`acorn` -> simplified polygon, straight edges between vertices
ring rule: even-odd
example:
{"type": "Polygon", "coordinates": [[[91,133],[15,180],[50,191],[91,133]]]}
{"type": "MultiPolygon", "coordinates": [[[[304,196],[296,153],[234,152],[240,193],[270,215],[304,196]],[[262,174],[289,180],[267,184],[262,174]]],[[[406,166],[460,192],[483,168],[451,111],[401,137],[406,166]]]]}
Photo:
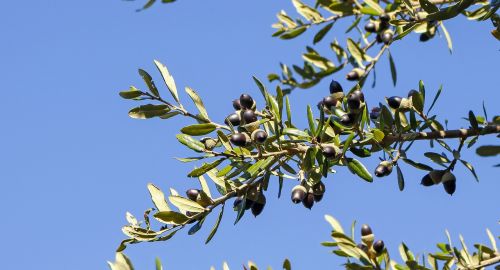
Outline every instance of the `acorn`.
{"type": "Polygon", "coordinates": [[[233,108],[236,110],[241,110],[242,108],[240,101],[240,99],[234,99],[232,105],[233,103],[233,108]]]}
{"type": "Polygon", "coordinates": [[[191,200],[194,201],[196,201],[199,195],[200,191],[197,189],[188,189],[186,192],[187,197],[191,200]]]}
{"type": "Polygon", "coordinates": [[[382,35],[381,38],[383,42],[383,43],[387,45],[391,43],[393,39],[393,32],[389,30],[385,31],[382,35]]]}
{"type": "Polygon", "coordinates": [[[314,196],[314,201],[317,202],[321,201],[325,192],[326,188],[323,182],[320,181],[312,187],[312,191],[314,196]]]}
{"type": "Polygon", "coordinates": [[[343,89],[341,85],[338,81],[332,80],[330,84],[329,89],[331,94],[339,92],[343,92],[343,89]]]}
{"type": "Polygon", "coordinates": [[[393,109],[398,109],[401,103],[402,99],[401,97],[397,96],[393,96],[388,98],[387,97],[387,102],[390,108],[391,107],[393,109]]]}
{"type": "Polygon", "coordinates": [[[378,119],[380,114],[381,110],[379,107],[376,107],[372,108],[372,109],[370,113],[370,119],[374,120],[378,119]]]}
{"type": "Polygon", "coordinates": [[[419,94],[419,91],[418,91],[414,89],[413,89],[409,91],[408,94],[408,98],[412,97],[414,95],[419,94]]]}
{"type": "Polygon", "coordinates": [[[378,255],[382,253],[384,249],[385,245],[383,241],[381,240],[379,240],[373,243],[373,248],[374,250],[378,255]]]}
{"type": "Polygon", "coordinates": [[[323,198],[324,194],[320,194],[320,195],[315,194],[313,195],[314,197],[314,201],[316,202],[320,202],[323,198]]]}
{"type": "Polygon", "coordinates": [[[368,254],[368,250],[369,251],[367,246],[361,243],[360,242],[357,246],[357,248],[361,249],[361,250],[367,254],[368,254]]]}
{"type": "Polygon", "coordinates": [[[247,144],[247,135],[243,133],[235,133],[237,134],[233,134],[230,139],[231,143],[237,146],[243,147],[244,146],[247,144]]]}
{"type": "Polygon", "coordinates": [[[435,184],[438,184],[442,182],[443,174],[444,176],[445,172],[444,170],[434,170],[430,172],[429,175],[435,184]]]}
{"type": "Polygon", "coordinates": [[[369,23],[365,24],[364,29],[368,32],[372,33],[377,32],[377,25],[373,22],[367,22],[369,23]]]}
{"type": "Polygon", "coordinates": [[[250,110],[245,110],[243,113],[242,117],[244,121],[245,124],[250,124],[248,123],[256,122],[258,120],[256,115],[254,111],[250,110]]]}
{"type": "Polygon", "coordinates": [[[318,102],[317,105],[318,110],[323,110],[323,106],[325,106],[323,100],[322,100],[318,102]]]}
{"type": "Polygon", "coordinates": [[[390,15],[388,14],[381,14],[379,18],[381,22],[389,22],[390,20],[390,15]]]}
{"type": "Polygon", "coordinates": [[[252,97],[250,95],[246,94],[242,94],[240,97],[240,104],[241,108],[246,109],[252,109],[253,105],[254,105],[254,101],[252,97]]]}
{"type": "Polygon", "coordinates": [[[239,126],[241,123],[241,119],[239,114],[235,113],[234,113],[230,115],[225,119],[225,122],[228,126],[230,122],[232,126],[239,126]]]}
{"type": "Polygon", "coordinates": [[[253,203],[251,207],[251,211],[252,213],[255,217],[261,214],[265,206],[266,202],[266,197],[261,193],[258,200],[253,203]]]}
{"type": "Polygon", "coordinates": [[[268,136],[267,132],[261,129],[256,129],[258,130],[253,131],[251,135],[252,141],[253,141],[259,144],[263,144],[266,140],[268,136]]]}
{"type": "Polygon", "coordinates": [[[392,171],[393,166],[391,162],[387,161],[382,161],[376,168],[374,172],[374,174],[378,177],[382,177],[390,175],[392,171]]]}
{"type": "Polygon", "coordinates": [[[419,39],[421,42],[425,42],[431,39],[431,36],[427,33],[422,33],[419,38],[419,39]]]}
{"type": "Polygon", "coordinates": [[[252,207],[255,202],[247,198],[246,197],[245,204],[245,210],[249,210],[251,207],[252,209],[252,207]]]}
{"type": "Polygon", "coordinates": [[[346,113],[340,117],[340,123],[345,126],[351,126],[354,122],[356,118],[356,115],[352,113],[346,113]]]}
{"type": "Polygon", "coordinates": [[[307,195],[307,190],[304,186],[300,185],[296,185],[292,190],[291,195],[291,199],[294,204],[297,204],[303,201],[307,195]]]}
{"type": "Polygon", "coordinates": [[[366,224],[363,224],[361,228],[361,236],[365,236],[370,235],[372,234],[372,230],[370,226],[366,224]]]}
{"type": "Polygon", "coordinates": [[[312,193],[307,193],[306,197],[303,199],[302,203],[306,208],[311,209],[313,207],[314,203],[314,194],[312,193]]]}
{"type": "Polygon", "coordinates": [[[359,68],[355,68],[347,74],[346,77],[347,80],[352,81],[359,80],[364,74],[364,70],[359,68]]]}
{"type": "Polygon", "coordinates": [[[328,159],[335,159],[337,156],[337,152],[335,148],[331,146],[324,146],[322,150],[323,155],[328,159]]]}
{"type": "Polygon", "coordinates": [[[434,185],[435,184],[430,175],[431,174],[427,174],[422,178],[421,183],[422,185],[427,187],[430,186],[434,185]]]}
{"type": "Polygon", "coordinates": [[[383,42],[381,36],[381,34],[377,34],[376,37],[376,42],[378,43],[382,43],[383,42]]]}
{"type": "Polygon", "coordinates": [[[333,98],[335,97],[330,96],[326,96],[326,98],[325,96],[322,102],[323,105],[327,107],[327,109],[330,109],[331,107],[335,107],[337,103],[337,99],[333,98]]]}
{"type": "Polygon", "coordinates": [[[233,203],[233,209],[236,210],[237,210],[239,206],[240,206],[243,201],[243,197],[241,196],[238,197],[237,196],[233,203]]]}
{"type": "Polygon", "coordinates": [[[348,95],[347,100],[348,107],[352,110],[356,110],[360,109],[362,104],[364,101],[364,95],[360,90],[356,90],[354,91],[348,95]]]}
{"type": "Polygon", "coordinates": [[[442,177],[442,180],[443,186],[446,192],[452,196],[456,189],[456,178],[451,172],[447,171],[442,177]]]}

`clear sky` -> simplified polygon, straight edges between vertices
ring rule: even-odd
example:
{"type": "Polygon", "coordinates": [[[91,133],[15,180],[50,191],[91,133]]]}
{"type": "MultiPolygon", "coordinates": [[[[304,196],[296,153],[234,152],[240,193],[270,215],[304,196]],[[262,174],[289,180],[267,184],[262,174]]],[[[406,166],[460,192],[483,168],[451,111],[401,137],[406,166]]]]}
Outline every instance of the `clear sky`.
{"type": "MultiPolygon", "coordinates": [[[[176,143],[175,136],[188,121],[133,120],[127,116],[128,109],[137,104],[120,99],[117,93],[132,84],[145,89],[137,71],[139,67],[149,70],[160,86],[161,79],[151,61],[158,59],[166,64],[175,77],[179,90],[188,85],[200,92],[212,118],[222,120],[232,109],[230,101],[246,91],[263,103],[250,75],[264,78],[268,73],[278,71],[278,62],[299,63],[304,46],[312,43],[312,32],[288,43],[271,37],[275,14],[282,8],[295,15],[289,1],[184,0],[172,5],[158,5],[144,12],[134,12],[143,3],[119,1],[76,1],[47,0],[43,1],[3,1],[0,13],[0,69],[2,88],[0,159],[0,203],[2,242],[0,249],[2,269],[106,269],[105,262],[114,258],[114,250],[123,238],[120,228],[126,224],[124,212],[129,211],[140,217],[145,209],[152,206],[145,185],[152,181],[166,191],[170,185],[181,192],[197,183],[185,176],[193,167],[175,161],[172,156],[189,156],[190,152],[176,143]]],[[[186,231],[178,234],[170,242],[134,245],[125,250],[139,269],[152,269],[157,256],[163,260],[166,269],[208,269],[212,265],[219,267],[225,259],[236,269],[249,259],[278,268],[285,257],[289,257],[296,269],[337,268],[342,262],[318,243],[329,239],[330,226],[323,219],[323,214],[333,214],[347,227],[354,219],[371,225],[377,237],[384,240],[397,257],[397,246],[403,239],[417,253],[434,247],[435,241],[445,241],[445,227],[456,237],[461,232],[470,244],[486,240],[485,227],[499,235],[499,169],[491,167],[498,162],[498,158],[476,158],[472,148],[463,155],[476,166],[481,181],[478,185],[468,171],[459,166],[456,170],[458,180],[456,193],[452,198],[439,187],[425,189],[418,184],[423,173],[403,165],[407,183],[405,192],[398,192],[395,174],[368,184],[341,168],[326,180],[327,192],[325,198],[310,211],[291,204],[288,195],[294,183],[286,182],[282,199],[276,199],[276,181],[271,184],[266,210],[256,219],[247,215],[237,226],[233,226],[235,213],[227,211],[218,233],[209,245],[203,244],[213,222],[213,216],[196,236],[188,236],[186,231]]],[[[455,52],[450,56],[443,36],[422,45],[414,34],[393,46],[392,52],[398,68],[398,86],[392,87],[386,58],[377,67],[377,88],[365,88],[367,99],[381,101],[384,96],[404,95],[423,78],[431,94],[443,83],[444,91],[435,111],[441,120],[449,119],[449,127],[465,127],[469,124],[462,119],[471,108],[480,114],[482,101],[486,102],[490,117],[499,113],[497,103],[500,98],[498,83],[499,43],[489,33],[492,27],[490,22],[479,23],[458,19],[446,24],[454,40],[455,52]]],[[[303,128],[306,104],[315,103],[327,93],[327,81],[312,89],[294,93],[291,98],[296,118],[303,128]]],[[[342,40],[347,23],[337,24],[327,37],[342,40]]],[[[413,153],[416,160],[427,161],[419,153],[429,145],[421,142],[413,153]]],[[[352,85],[343,79],[345,72],[334,75],[347,89],[352,85]]],[[[494,137],[480,139],[479,145],[499,141],[494,137]]],[[[376,163],[375,157],[366,163],[372,169],[376,163]]]]}

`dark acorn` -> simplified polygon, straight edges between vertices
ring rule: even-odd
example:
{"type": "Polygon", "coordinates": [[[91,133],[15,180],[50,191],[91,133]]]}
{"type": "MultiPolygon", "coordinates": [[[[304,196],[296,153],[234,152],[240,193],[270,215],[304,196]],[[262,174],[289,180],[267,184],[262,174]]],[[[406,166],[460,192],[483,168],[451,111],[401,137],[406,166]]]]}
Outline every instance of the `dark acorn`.
{"type": "Polygon", "coordinates": [[[253,107],[254,101],[252,97],[250,95],[246,94],[242,94],[240,97],[240,104],[243,109],[251,109],[253,107]]]}
{"type": "Polygon", "coordinates": [[[231,143],[235,144],[234,145],[242,147],[246,145],[247,143],[247,139],[245,134],[241,133],[235,133],[237,134],[233,134],[230,139],[231,143]]]}
{"type": "Polygon", "coordinates": [[[380,34],[377,34],[376,38],[376,42],[378,43],[382,43],[383,42],[380,34]]]}
{"type": "Polygon", "coordinates": [[[389,31],[387,31],[382,34],[381,38],[384,44],[386,44],[386,45],[392,42],[393,37],[393,33],[389,31]]]}
{"type": "Polygon", "coordinates": [[[361,228],[361,234],[362,236],[366,236],[372,234],[372,230],[370,226],[366,224],[363,224],[361,228]]]}
{"type": "Polygon", "coordinates": [[[383,252],[385,245],[383,241],[381,240],[376,241],[373,245],[373,247],[374,251],[378,254],[381,254],[383,252]]]}
{"type": "Polygon", "coordinates": [[[325,106],[329,109],[332,107],[336,106],[337,102],[337,101],[334,97],[330,96],[325,96],[322,102],[322,104],[325,106]]]}
{"type": "Polygon", "coordinates": [[[186,191],[186,195],[190,200],[195,201],[196,201],[198,196],[200,192],[199,190],[195,189],[189,189],[186,191]]]}
{"type": "Polygon", "coordinates": [[[325,193],[326,189],[326,187],[324,183],[320,181],[321,182],[319,182],[313,186],[312,185],[312,190],[313,194],[318,195],[323,195],[325,193]]]}
{"type": "Polygon", "coordinates": [[[380,15],[379,19],[381,20],[379,21],[385,22],[389,22],[390,18],[391,17],[387,14],[383,14],[381,15],[380,15]]]}
{"type": "Polygon", "coordinates": [[[301,185],[297,185],[292,189],[291,198],[292,202],[295,204],[297,204],[303,201],[305,198],[307,194],[307,191],[305,187],[301,185]]]}
{"type": "Polygon", "coordinates": [[[389,26],[390,26],[388,22],[382,21],[381,21],[379,25],[379,29],[377,29],[381,32],[389,28],[389,26]]]}
{"type": "Polygon", "coordinates": [[[346,79],[350,81],[360,80],[359,79],[360,77],[358,73],[354,71],[350,71],[346,76],[346,79]]]}
{"type": "Polygon", "coordinates": [[[379,107],[376,107],[372,108],[372,109],[370,113],[370,119],[374,120],[378,119],[378,118],[380,114],[381,110],[379,107]]]}
{"type": "Polygon", "coordinates": [[[348,113],[343,115],[340,117],[340,123],[345,126],[349,126],[353,124],[356,118],[356,115],[352,113],[348,113]]]}
{"type": "Polygon", "coordinates": [[[427,33],[422,33],[419,38],[419,39],[421,42],[425,42],[431,39],[431,36],[427,33]]]}
{"type": "Polygon", "coordinates": [[[268,136],[268,135],[264,130],[258,129],[253,132],[251,138],[252,136],[252,140],[260,144],[263,144],[266,140],[268,136]]]}
{"type": "Polygon", "coordinates": [[[382,161],[376,168],[374,174],[378,177],[389,176],[392,171],[392,165],[387,161],[382,161]]]}
{"type": "Polygon", "coordinates": [[[450,172],[447,172],[443,175],[442,180],[445,191],[450,195],[452,196],[456,189],[456,179],[454,175],[450,172]]]}
{"type": "Polygon", "coordinates": [[[377,31],[377,27],[375,23],[371,22],[368,22],[364,27],[364,29],[368,32],[372,33],[377,31]]]}
{"type": "Polygon", "coordinates": [[[328,159],[334,159],[337,155],[337,153],[334,147],[330,146],[325,146],[322,151],[323,155],[328,159]]]}
{"type": "Polygon", "coordinates": [[[368,247],[365,245],[361,243],[360,242],[357,246],[357,247],[367,254],[368,254],[368,247]]]}
{"type": "Polygon", "coordinates": [[[314,201],[316,202],[320,202],[322,199],[324,195],[322,194],[320,195],[314,194],[314,201]]]}
{"type": "Polygon", "coordinates": [[[241,197],[236,197],[236,198],[233,203],[233,209],[237,209],[241,204],[243,201],[243,197],[239,196],[241,197]]]}
{"type": "Polygon", "coordinates": [[[387,98],[388,105],[393,109],[398,109],[400,106],[402,99],[402,98],[398,96],[395,96],[387,98]]]}
{"type": "Polygon", "coordinates": [[[408,94],[408,98],[414,95],[419,93],[420,92],[414,89],[413,89],[409,91],[408,94]]]}
{"type": "Polygon", "coordinates": [[[313,193],[307,193],[307,195],[306,196],[302,202],[304,206],[305,207],[309,209],[311,209],[313,207],[314,203],[314,197],[313,193]]]}
{"type": "Polygon", "coordinates": [[[352,110],[358,110],[361,106],[362,102],[364,102],[364,95],[361,91],[357,90],[348,95],[347,100],[348,107],[352,110]]]}
{"type": "Polygon", "coordinates": [[[323,110],[324,103],[322,99],[321,101],[318,102],[317,106],[318,110],[323,110]]]}
{"type": "Polygon", "coordinates": [[[330,84],[330,85],[329,89],[331,94],[339,92],[343,92],[343,89],[340,83],[334,80],[332,80],[330,84]]]}
{"type": "Polygon", "coordinates": [[[239,126],[241,122],[240,116],[238,114],[234,113],[233,113],[226,118],[225,122],[228,126],[230,122],[232,126],[239,126]]]}
{"type": "Polygon", "coordinates": [[[245,123],[246,124],[248,124],[257,121],[257,117],[253,110],[245,110],[242,117],[245,123]]]}
{"type": "Polygon", "coordinates": [[[252,209],[252,207],[254,203],[255,202],[247,198],[245,201],[245,210],[249,210],[251,207],[252,209]]]}
{"type": "Polygon", "coordinates": [[[266,197],[262,194],[260,194],[260,198],[259,201],[254,202],[251,207],[251,211],[252,213],[255,217],[261,214],[265,206],[266,202],[266,197]]]}
{"type": "Polygon", "coordinates": [[[236,110],[240,110],[242,109],[240,101],[240,99],[234,99],[232,105],[233,103],[233,108],[236,110]]]}
{"type": "Polygon", "coordinates": [[[422,178],[421,183],[422,185],[427,187],[430,186],[434,185],[435,184],[430,175],[431,174],[427,174],[422,178]]]}

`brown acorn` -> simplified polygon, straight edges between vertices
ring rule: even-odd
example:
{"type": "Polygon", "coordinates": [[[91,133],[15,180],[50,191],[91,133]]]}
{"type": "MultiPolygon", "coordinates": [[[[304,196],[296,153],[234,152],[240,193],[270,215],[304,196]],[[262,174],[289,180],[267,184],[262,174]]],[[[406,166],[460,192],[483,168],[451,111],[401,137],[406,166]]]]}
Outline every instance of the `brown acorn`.
{"type": "Polygon", "coordinates": [[[312,193],[307,193],[307,195],[306,196],[302,202],[305,207],[309,209],[311,209],[313,207],[314,203],[314,194],[312,193]]]}
{"type": "Polygon", "coordinates": [[[230,122],[232,126],[239,126],[241,122],[240,115],[236,113],[234,113],[230,115],[225,119],[225,122],[228,126],[230,122]]]}
{"type": "Polygon", "coordinates": [[[362,236],[366,236],[372,234],[372,230],[370,226],[366,224],[363,224],[361,228],[361,234],[362,236]]]}
{"type": "Polygon", "coordinates": [[[296,185],[292,190],[291,195],[291,199],[294,204],[297,204],[303,201],[307,195],[307,190],[304,186],[300,185],[296,185]]]}
{"type": "Polygon", "coordinates": [[[347,104],[350,109],[354,111],[355,111],[359,110],[364,102],[364,94],[359,90],[355,90],[347,96],[347,104]]]}
{"type": "Polygon", "coordinates": [[[382,161],[376,168],[374,174],[378,177],[382,177],[390,175],[392,171],[393,167],[392,163],[388,161],[382,161]]]}
{"type": "Polygon", "coordinates": [[[232,105],[233,103],[233,108],[236,110],[241,110],[242,108],[240,101],[240,99],[234,99],[232,105]]]}
{"type": "Polygon", "coordinates": [[[265,206],[266,202],[266,197],[261,193],[258,200],[252,203],[251,210],[252,213],[255,217],[261,214],[265,206]]]}
{"type": "Polygon", "coordinates": [[[370,113],[370,119],[374,120],[378,119],[378,118],[380,114],[381,110],[379,107],[376,107],[372,108],[372,109],[370,113]]]}
{"type": "Polygon", "coordinates": [[[230,142],[236,146],[244,147],[247,143],[248,142],[247,138],[249,136],[243,133],[238,133],[231,135],[230,142]]]}
{"type": "Polygon", "coordinates": [[[424,186],[431,186],[435,184],[430,175],[431,174],[427,174],[422,178],[421,183],[424,186]]]}
{"type": "Polygon", "coordinates": [[[390,108],[391,107],[393,109],[398,109],[400,106],[402,99],[401,97],[397,96],[393,96],[388,98],[387,97],[387,102],[390,108]]]}
{"type": "Polygon", "coordinates": [[[442,180],[443,186],[445,190],[449,195],[453,195],[456,189],[456,177],[451,172],[447,171],[442,177],[442,180]]]}
{"type": "Polygon", "coordinates": [[[332,80],[329,87],[329,90],[331,94],[337,93],[339,92],[343,92],[343,89],[341,85],[338,81],[332,80]]]}
{"type": "Polygon", "coordinates": [[[323,147],[322,152],[324,156],[328,159],[335,159],[337,157],[338,153],[336,149],[332,146],[328,145],[328,146],[323,147]]]}
{"type": "Polygon", "coordinates": [[[240,104],[241,108],[246,109],[252,109],[254,105],[254,101],[252,97],[250,95],[246,94],[242,94],[240,97],[240,104]]]}
{"type": "Polygon", "coordinates": [[[322,101],[322,105],[326,106],[327,109],[331,109],[331,107],[335,107],[337,103],[337,99],[336,99],[332,96],[325,96],[322,101]]]}
{"type": "Polygon", "coordinates": [[[356,119],[356,115],[353,113],[349,113],[342,115],[340,118],[340,123],[345,126],[350,126],[354,123],[356,119]]]}
{"type": "Polygon", "coordinates": [[[258,120],[257,116],[254,111],[250,110],[245,110],[242,114],[242,119],[243,119],[245,124],[247,124],[255,122],[258,120]]]}
{"type": "Polygon", "coordinates": [[[263,144],[267,140],[268,134],[264,130],[258,129],[254,131],[253,131],[251,135],[252,141],[253,141],[259,144],[263,144]]]}
{"type": "Polygon", "coordinates": [[[363,76],[365,71],[362,69],[358,68],[354,68],[353,70],[349,72],[346,76],[346,79],[350,81],[354,81],[358,80],[363,76]]]}
{"type": "Polygon", "coordinates": [[[376,255],[380,255],[383,251],[385,247],[385,245],[383,241],[381,240],[379,240],[373,243],[373,247],[374,251],[378,254],[376,255]]]}
{"type": "Polygon", "coordinates": [[[196,189],[189,189],[186,191],[186,195],[190,200],[195,201],[196,201],[200,193],[200,190],[196,189]]]}

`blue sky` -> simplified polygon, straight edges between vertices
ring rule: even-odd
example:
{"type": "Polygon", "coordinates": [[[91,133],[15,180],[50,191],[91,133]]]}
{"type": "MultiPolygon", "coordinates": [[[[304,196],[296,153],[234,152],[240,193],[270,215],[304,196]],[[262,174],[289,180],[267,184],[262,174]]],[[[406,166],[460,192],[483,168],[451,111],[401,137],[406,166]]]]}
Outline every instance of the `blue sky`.
{"type": "MultiPolygon", "coordinates": [[[[175,77],[178,87],[190,86],[200,93],[213,119],[223,119],[231,110],[231,101],[244,91],[259,97],[250,75],[264,78],[268,73],[278,71],[278,62],[298,63],[304,46],[312,43],[312,32],[288,42],[270,37],[276,13],[282,8],[294,14],[289,1],[184,1],[171,5],[158,5],[148,11],[136,13],[135,9],[143,3],[116,1],[10,1],[3,3],[1,11],[0,73],[2,77],[2,133],[0,143],[0,200],[2,243],[2,269],[106,269],[105,261],[113,259],[115,249],[123,236],[119,228],[125,224],[124,213],[130,211],[138,216],[152,205],[145,185],[152,181],[165,190],[172,186],[181,192],[197,183],[185,176],[192,168],[174,160],[172,156],[186,156],[192,154],[176,143],[175,136],[188,121],[135,120],[128,118],[127,111],[136,104],[120,99],[117,93],[131,85],[144,87],[137,73],[139,67],[146,69],[160,82],[152,61],[158,59],[166,64],[175,77]]],[[[478,185],[463,167],[457,167],[458,188],[452,198],[439,187],[425,189],[419,185],[422,173],[403,165],[407,183],[405,192],[398,192],[395,174],[369,185],[342,168],[327,180],[327,196],[310,211],[291,204],[287,195],[294,183],[285,183],[285,198],[276,199],[276,183],[272,184],[266,208],[258,219],[248,216],[233,227],[234,213],[227,211],[218,233],[209,245],[203,244],[214,218],[194,237],[183,232],[167,243],[132,245],[126,252],[134,261],[137,269],[153,269],[154,258],[159,256],[167,269],[208,269],[212,265],[219,267],[225,259],[235,268],[250,259],[261,265],[279,266],[285,257],[290,258],[296,269],[317,269],[324,265],[334,268],[342,262],[318,243],[329,239],[329,226],[323,219],[323,214],[333,214],[347,227],[354,219],[371,225],[377,237],[384,240],[397,257],[397,246],[403,239],[417,253],[433,248],[435,241],[445,241],[445,227],[456,237],[461,232],[470,244],[487,240],[484,228],[488,227],[498,236],[498,168],[491,167],[499,161],[494,158],[476,158],[473,148],[462,155],[475,165],[481,179],[478,185]]],[[[377,67],[378,82],[375,89],[365,88],[366,99],[379,101],[385,96],[404,95],[422,79],[426,84],[428,92],[434,92],[442,82],[444,91],[435,111],[442,120],[449,119],[449,127],[465,127],[468,123],[461,119],[471,109],[480,112],[484,100],[491,116],[499,113],[495,100],[500,100],[497,81],[500,44],[490,34],[491,22],[479,23],[458,19],[446,24],[456,47],[452,56],[448,53],[444,38],[437,38],[425,44],[418,43],[418,35],[412,35],[393,46],[392,52],[398,68],[398,86],[392,87],[386,58],[377,67]]],[[[296,120],[303,117],[307,103],[315,103],[328,92],[326,81],[313,89],[294,93],[291,100],[296,120]]],[[[337,24],[327,37],[342,40],[347,22],[337,24]]],[[[420,154],[428,145],[422,142],[413,154],[416,160],[427,161],[420,154]]],[[[340,73],[334,76],[347,87],[351,86],[340,73]]],[[[495,142],[495,137],[480,139],[479,145],[495,142]]],[[[374,158],[367,162],[372,169],[377,162],[374,158]]]]}

